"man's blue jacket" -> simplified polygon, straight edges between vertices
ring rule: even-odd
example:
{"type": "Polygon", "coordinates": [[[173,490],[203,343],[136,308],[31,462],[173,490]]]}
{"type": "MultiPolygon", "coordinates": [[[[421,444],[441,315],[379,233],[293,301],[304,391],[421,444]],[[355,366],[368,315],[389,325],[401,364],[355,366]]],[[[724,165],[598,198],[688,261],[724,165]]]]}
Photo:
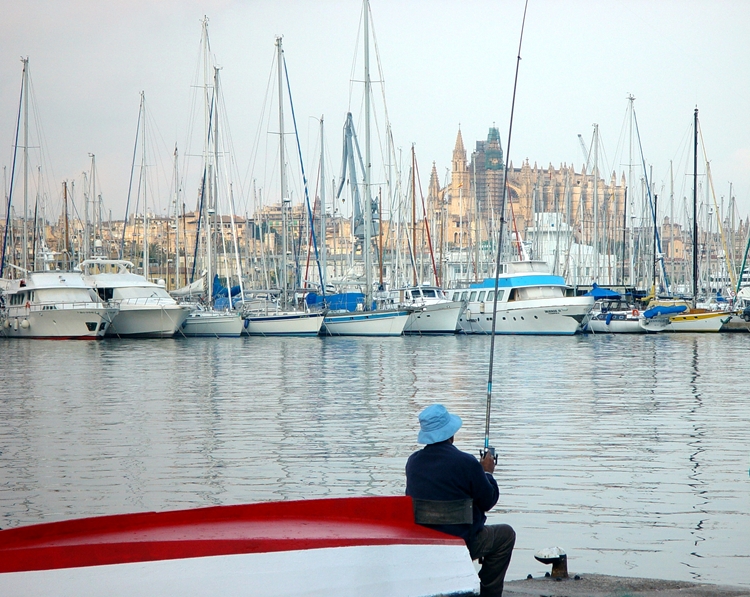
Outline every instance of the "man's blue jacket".
{"type": "Polygon", "coordinates": [[[497,503],[499,496],[499,491],[496,480],[489,473],[485,473],[480,462],[473,456],[457,449],[450,441],[445,441],[428,445],[409,456],[406,466],[406,495],[417,499],[453,501],[471,498],[473,502],[473,523],[456,525],[429,525],[437,530],[463,538],[468,545],[486,521],[485,513],[497,503]]]}

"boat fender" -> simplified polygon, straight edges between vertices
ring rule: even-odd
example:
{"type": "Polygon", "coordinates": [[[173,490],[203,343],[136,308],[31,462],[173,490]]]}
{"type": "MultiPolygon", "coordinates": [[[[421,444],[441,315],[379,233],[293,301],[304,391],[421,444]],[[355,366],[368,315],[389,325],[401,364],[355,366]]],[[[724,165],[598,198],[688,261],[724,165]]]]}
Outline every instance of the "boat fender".
{"type": "Polygon", "coordinates": [[[631,312],[634,317],[638,317],[640,314],[638,309],[633,309],[632,312],[631,312]]]}
{"type": "Polygon", "coordinates": [[[23,319],[20,325],[22,327],[20,328],[27,329],[30,327],[30,323],[28,319],[24,319],[24,321],[23,319]]]}
{"type": "Polygon", "coordinates": [[[605,321],[606,321],[606,325],[609,325],[613,317],[613,315],[610,311],[610,313],[607,313],[605,321]]]}

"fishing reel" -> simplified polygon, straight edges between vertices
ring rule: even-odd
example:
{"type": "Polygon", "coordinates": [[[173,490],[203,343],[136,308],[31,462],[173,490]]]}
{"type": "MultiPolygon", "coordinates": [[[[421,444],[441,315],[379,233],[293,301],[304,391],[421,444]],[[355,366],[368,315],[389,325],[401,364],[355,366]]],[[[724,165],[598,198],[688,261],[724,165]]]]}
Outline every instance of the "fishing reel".
{"type": "Polygon", "coordinates": [[[492,455],[494,463],[497,464],[497,454],[495,448],[491,446],[487,446],[489,447],[483,448],[480,451],[480,461],[484,459],[487,453],[489,453],[492,455]]]}

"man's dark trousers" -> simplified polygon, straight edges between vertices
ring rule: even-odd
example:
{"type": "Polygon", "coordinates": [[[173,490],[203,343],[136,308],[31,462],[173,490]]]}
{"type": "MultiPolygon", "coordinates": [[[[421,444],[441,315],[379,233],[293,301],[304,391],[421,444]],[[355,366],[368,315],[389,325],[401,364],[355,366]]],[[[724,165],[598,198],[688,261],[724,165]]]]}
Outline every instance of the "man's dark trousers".
{"type": "Polygon", "coordinates": [[[486,525],[480,529],[468,546],[472,559],[482,558],[482,565],[479,575],[481,584],[480,593],[481,597],[501,597],[503,592],[504,578],[510,562],[515,540],[515,532],[509,525],[501,524],[497,525],[486,525]]]}

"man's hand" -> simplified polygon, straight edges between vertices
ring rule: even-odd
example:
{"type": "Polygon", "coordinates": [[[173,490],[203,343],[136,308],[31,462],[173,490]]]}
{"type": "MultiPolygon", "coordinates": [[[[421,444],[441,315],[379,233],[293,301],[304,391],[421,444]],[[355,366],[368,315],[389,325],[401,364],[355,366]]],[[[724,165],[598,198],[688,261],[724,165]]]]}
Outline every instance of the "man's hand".
{"type": "Polygon", "coordinates": [[[492,474],[495,469],[495,462],[492,453],[488,450],[480,461],[481,464],[485,472],[492,474]]]}

